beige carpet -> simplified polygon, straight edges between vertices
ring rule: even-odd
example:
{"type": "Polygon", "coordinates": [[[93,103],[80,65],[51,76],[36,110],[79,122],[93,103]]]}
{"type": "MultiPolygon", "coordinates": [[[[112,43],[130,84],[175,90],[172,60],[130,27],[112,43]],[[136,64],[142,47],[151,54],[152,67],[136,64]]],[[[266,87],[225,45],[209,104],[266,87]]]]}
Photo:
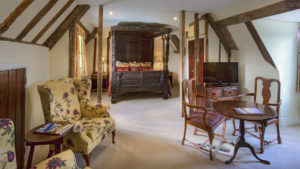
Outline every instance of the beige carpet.
{"type": "MultiPolygon", "coordinates": [[[[210,161],[207,153],[192,148],[188,146],[182,146],[181,141],[183,133],[183,120],[180,114],[179,98],[174,96],[167,100],[163,100],[158,94],[130,94],[122,97],[118,103],[111,106],[111,114],[116,120],[117,125],[116,144],[111,144],[111,137],[106,138],[106,140],[94,150],[91,160],[91,167],[95,169],[197,169],[202,168],[206,169],[225,168],[245,169],[260,168],[269,168],[288,169],[300,168],[300,159],[298,155],[300,152],[300,148],[299,144],[300,140],[300,125],[281,128],[283,143],[282,145],[274,143],[265,147],[265,152],[260,157],[271,162],[271,165],[265,165],[259,162],[253,157],[248,149],[240,149],[233,163],[229,165],[224,164],[225,160],[229,159],[229,156],[217,154],[214,161],[210,161]]],[[[42,147],[34,156],[34,164],[46,158],[47,151],[47,147],[42,147]]],[[[231,136],[232,128],[232,124],[230,120],[227,123],[227,138],[229,142],[237,140],[237,136],[231,136]]],[[[201,142],[206,138],[197,136],[192,136],[193,128],[189,127],[187,134],[188,138],[192,140],[201,142]]],[[[258,149],[259,147],[259,141],[246,134],[246,140],[258,149]]],[[[274,125],[266,129],[266,137],[276,137],[274,125]]],[[[80,167],[85,167],[85,162],[80,154],[76,154],[77,161],[80,167]]],[[[110,103],[110,98],[104,95],[104,103],[110,103]]]]}

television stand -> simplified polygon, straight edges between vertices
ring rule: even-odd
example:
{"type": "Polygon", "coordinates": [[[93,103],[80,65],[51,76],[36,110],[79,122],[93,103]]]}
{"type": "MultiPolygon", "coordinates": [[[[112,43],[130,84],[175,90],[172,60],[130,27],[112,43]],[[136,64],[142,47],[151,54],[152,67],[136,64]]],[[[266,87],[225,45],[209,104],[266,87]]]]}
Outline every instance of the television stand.
{"type": "MultiPolygon", "coordinates": [[[[205,95],[209,97],[214,97],[221,101],[222,100],[231,100],[235,99],[235,98],[238,94],[238,85],[230,84],[222,84],[222,86],[217,86],[220,84],[206,84],[204,88],[205,95]]],[[[212,108],[212,102],[209,98],[206,102],[206,107],[208,108],[212,108]]],[[[201,94],[202,87],[197,87],[197,93],[200,94],[201,94]]]]}

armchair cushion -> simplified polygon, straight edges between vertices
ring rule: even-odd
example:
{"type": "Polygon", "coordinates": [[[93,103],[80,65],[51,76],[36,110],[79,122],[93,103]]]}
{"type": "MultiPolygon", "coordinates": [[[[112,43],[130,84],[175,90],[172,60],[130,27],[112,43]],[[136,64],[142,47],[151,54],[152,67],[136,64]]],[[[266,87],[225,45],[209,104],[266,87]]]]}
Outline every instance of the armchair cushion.
{"type": "Polygon", "coordinates": [[[0,168],[3,169],[17,169],[16,159],[15,150],[15,136],[14,138],[15,133],[14,128],[14,124],[12,120],[8,119],[0,119],[0,168]]]}
{"type": "Polygon", "coordinates": [[[109,112],[108,114],[109,107],[108,105],[104,105],[93,103],[88,103],[83,107],[82,108],[82,117],[92,118],[97,117],[101,117],[105,118],[106,117],[110,117],[109,112]]]}
{"type": "Polygon", "coordinates": [[[110,118],[82,118],[80,121],[83,126],[83,129],[87,136],[91,138],[93,142],[101,138],[101,142],[104,139],[105,135],[104,136],[104,131],[106,131],[109,133],[114,129],[115,123],[114,119],[110,118]]]}
{"type": "Polygon", "coordinates": [[[40,86],[38,86],[38,90],[39,90],[43,108],[44,115],[45,117],[45,121],[48,122],[58,121],[79,120],[81,116],[80,109],[80,105],[78,99],[77,93],[73,84],[73,80],[69,78],[64,79],[52,80],[40,86]]]}
{"type": "MultiPolygon", "coordinates": [[[[71,151],[73,150],[67,150],[63,152],[48,159],[40,163],[33,167],[31,168],[34,169],[57,169],[55,168],[64,169],[80,169],[77,165],[75,157],[73,152],[71,151]]],[[[89,169],[87,168],[86,168],[84,169],[89,169]]]]}

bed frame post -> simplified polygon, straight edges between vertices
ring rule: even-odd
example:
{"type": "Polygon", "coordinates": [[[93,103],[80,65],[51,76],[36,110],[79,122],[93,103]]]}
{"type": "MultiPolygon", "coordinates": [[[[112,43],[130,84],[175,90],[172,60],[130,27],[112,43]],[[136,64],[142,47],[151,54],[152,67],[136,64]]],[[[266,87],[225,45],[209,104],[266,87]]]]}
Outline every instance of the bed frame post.
{"type": "Polygon", "coordinates": [[[168,86],[169,88],[168,83],[168,69],[169,53],[169,45],[170,37],[170,33],[167,33],[166,42],[165,58],[164,74],[164,82],[163,97],[164,99],[168,99],[168,86]]]}

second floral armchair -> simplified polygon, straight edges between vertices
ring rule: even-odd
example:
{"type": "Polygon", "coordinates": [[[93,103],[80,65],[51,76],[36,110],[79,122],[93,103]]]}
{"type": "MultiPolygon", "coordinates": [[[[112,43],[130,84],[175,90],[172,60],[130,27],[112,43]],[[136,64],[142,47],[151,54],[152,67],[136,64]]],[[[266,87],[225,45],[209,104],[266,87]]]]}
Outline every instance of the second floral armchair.
{"type": "Polygon", "coordinates": [[[38,90],[40,95],[45,121],[45,123],[67,121],[75,124],[74,132],[64,137],[63,149],[72,149],[74,152],[81,153],[86,161],[87,165],[89,165],[90,158],[93,150],[97,145],[103,141],[105,137],[112,133],[113,144],[114,143],[115,129],[115,121],[108,112],[109,108],[107,105],[93,104],[90,101],[91,81],[87,79],[76,79],[66,78],[62,79],[54,80],[49,81],[42,85],[38,86],[38,90]]]}

